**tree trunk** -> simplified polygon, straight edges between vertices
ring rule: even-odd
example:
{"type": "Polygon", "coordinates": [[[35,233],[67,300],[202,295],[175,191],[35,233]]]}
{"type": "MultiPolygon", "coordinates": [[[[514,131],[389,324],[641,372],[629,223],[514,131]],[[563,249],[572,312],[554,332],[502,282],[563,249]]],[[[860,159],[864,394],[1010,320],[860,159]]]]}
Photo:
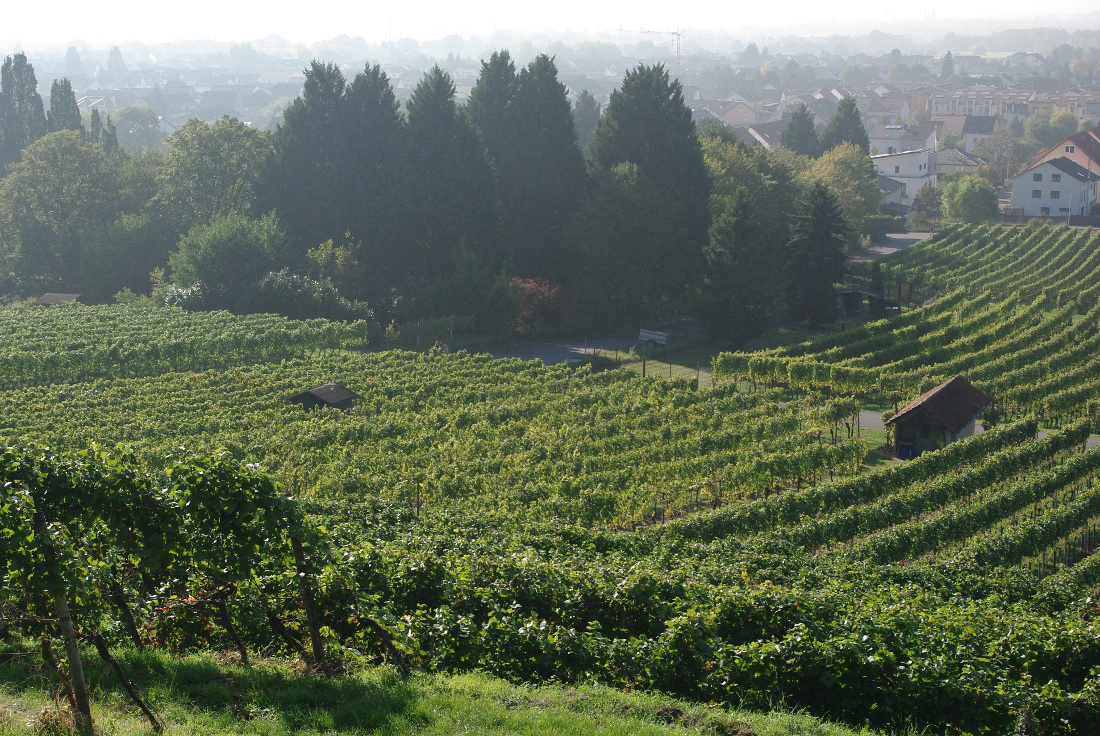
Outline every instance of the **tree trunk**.
{"type": "Polygon", "coordinates": [[[92,726],[90,703],[77,637],[67,601],[65,585],[53,547],[49,542],[49,537],[45,518],[41,512],[34,512],[36,534],[42,539],[42,547],[46,561],[47,573],[52,594],[54,609],[64,639],[68,662],[69,676],[77,711],[75,715],[78,728],[83,731],[90,731],[92,726]]]}
{"type": "Polygon", "coordinates": [[[113,576],[110,589],[110,593],[121,614],[124,625],[131,640],[136,648],[140,651],[144,649],[144,645],[142,641],[131,610],[125,598],[124,592],[117,579],[117,573],[113,570],[113,576]]]}
{"type": "Polygon", "coordinates": [[[247,649],[232,621],[228,608],[227,601],[219,599],[214,602],[223,626],[237,647],[239,652],[242,666],[250,666],[247,649]]]}
{"type": "Polygon", "coordinates": [[[271,607],[266,597],[261,597],[261,602],[264,608],[266,616],[270,625],[277,635],[301,657],[301,659],[309,664],[313,664],[312,660],[302,643],[291,634],[286,628],[283,622],[271,607]]]}
{"type": "Polygon", "coordinates": [[[306,559],[301,541],[297,536],[291,538],[291,542],[297,570],[300,589],[307,618],[307,622],[315,664],[323,666],[326,662],[324,647],[321,637],[319,621],[316,612],[316,608],[306,559]]]}
{"type": "Polygon", "coordinates": [[[159,733],[163,730],[161,725],[155,716],[137,693],[133,685],[126,676],[117,660],[112,656],[102,635],[96,631],[91,638],[101,658],[111,666],[120,682],[126,690],[134,702],[140,709],[152,726],[154,732],[159,733]]]}

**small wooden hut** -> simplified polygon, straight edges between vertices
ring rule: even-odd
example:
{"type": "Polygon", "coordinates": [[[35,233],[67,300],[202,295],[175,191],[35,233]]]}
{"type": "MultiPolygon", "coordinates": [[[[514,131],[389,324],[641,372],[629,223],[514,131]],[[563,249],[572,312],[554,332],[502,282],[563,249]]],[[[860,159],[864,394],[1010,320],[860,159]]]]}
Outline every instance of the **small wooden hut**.
{"type": "Polygon", "coordinates": [[[330,407],[342,410],[348,410],[352,408],[356,399],[360,398],[356,393],[338,383],[332,382],[295,395],[288,399],[288,403],[299,404],[308,410],[318,408],[330,407]]]}
{"type": "Polygon", "coordinates": [[[895,414],[886,424],[893,425],[895,433],[895,450],[898,456],[904,458],[913,458],[928,450],[938,449],[951,442],[974,434],[976,417],[992,400],[960,375],[923,394],[895,414]]]}

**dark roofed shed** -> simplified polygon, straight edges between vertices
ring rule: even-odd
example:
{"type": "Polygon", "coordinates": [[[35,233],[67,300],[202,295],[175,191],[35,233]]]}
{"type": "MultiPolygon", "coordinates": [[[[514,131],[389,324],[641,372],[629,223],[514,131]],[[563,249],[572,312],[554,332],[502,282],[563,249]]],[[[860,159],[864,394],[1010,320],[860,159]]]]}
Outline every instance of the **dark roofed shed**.
{"type": "Polygon", "coordinates": [[[300,404],[307,409],[330,407],[343,410],[347,410],[352,408],[356,399],[360,398],[356,393],[338,383],[331,382],[288,398],[288,403],[300,404]]]}
{"type": "Polygon", "coordinates": [[[953,441],[972,435],[975,428],[975,420],[980,412],[993,400],[974,386],[962,375],[953,378],[916,398],[885,423],[895,427],[895,447],[899,457],[914,457],[925,451],[937,449],[953,441]]]}

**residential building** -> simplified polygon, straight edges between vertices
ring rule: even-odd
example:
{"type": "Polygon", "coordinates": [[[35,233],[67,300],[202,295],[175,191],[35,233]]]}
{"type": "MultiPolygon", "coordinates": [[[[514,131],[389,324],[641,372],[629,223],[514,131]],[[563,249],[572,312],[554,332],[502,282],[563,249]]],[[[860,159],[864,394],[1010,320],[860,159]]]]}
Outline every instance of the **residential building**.
{"type": "Polygon", "coordinates": [[[913,125],[899,124],[876,124],[872,126],[868,134],[870,145],[883,153],[894,153],[925,148],[933,150],[937,149],[937,126],[931,122],[913,125]]]}
{"type": "Polygon", "coordinates": [[[975,173],[978,167],[987,163],[984,159],[978,156],[954,149],[937,150],[935,171],[938,177],[948,174],[962,173],[966,174],[975,173]]]}
{"type": "Polygon", "coordinates": [[[991,136],[995,129],[996,117],[992,116],[984,116],[972,115],[967,117],[963,129],[963,135],[965,142],[965,151],[972,154],[977,144],[982,139],[991,136]]]}
{"type": "Polygon", "coordinates": [[[939,91],[929,97],[928,109],[934,116],[943,115],[968,115],[1014,117],[1026,118],[1029,114],[1031,101],[1036,93],[1031,90],[991,89],[958,89],[950,91],[939,91]]]}
{"type": "MultiPolygon", "coordinates": [[[[926,184],[937,186],[936,166],[937,154],[934,150],[923,148],[914,150],[895,153],[890,153],[871,156],[871,160],[878,174],[885,176],[905,184],[907,194],[911,197],[926,184]]],[[[909,204],[908,197],[902,203],[909,204]]]]}
{"type": "Polygon", "coordinates": [[[1025,169],[1029,169],[1042,162],[1049,161],[1064,157],[1076,163],[1087,171],[1100,174],[1100,125],[1089,130],[1077,133],[1064,139],[1054,146],[1039,153],[1028,162],[1025,169]]]}
{"type": "Polygon", "coordinates": [[[1092,206],[1097,203],[1097,185],[1100,175],[1089,171],[1065,156],[1051,160],[1039,162],[1014,177],[1012,187],[1012,206],[1021,209],[1023,215],[1028,217],[1045,216],[1084,216],[1089,214],[1092,206]]]}

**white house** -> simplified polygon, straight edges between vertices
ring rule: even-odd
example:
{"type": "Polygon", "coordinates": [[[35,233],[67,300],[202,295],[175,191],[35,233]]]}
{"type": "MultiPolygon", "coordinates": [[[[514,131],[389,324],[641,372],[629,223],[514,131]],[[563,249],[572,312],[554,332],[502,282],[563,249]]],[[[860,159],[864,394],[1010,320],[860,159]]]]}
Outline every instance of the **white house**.
{"type": "Polygon", "coordinates": [[[1023,216],[1084,216],[1089,214],[1091,207],[1097,200],[1097,185],[1100,175],[1089,171],[1065,156],[1035,164],[1014,177],[1012,189],[1012,206],[1022,208],[1023,216]]]}
{"type": "Polygon", "coordinates": [[[878,174],[905,183],[907,193],[915,194],[927,183],[937,187],[936,164],[936,151],[925,148],[915,150],[871,156],[871,160],[878,174]]]}

